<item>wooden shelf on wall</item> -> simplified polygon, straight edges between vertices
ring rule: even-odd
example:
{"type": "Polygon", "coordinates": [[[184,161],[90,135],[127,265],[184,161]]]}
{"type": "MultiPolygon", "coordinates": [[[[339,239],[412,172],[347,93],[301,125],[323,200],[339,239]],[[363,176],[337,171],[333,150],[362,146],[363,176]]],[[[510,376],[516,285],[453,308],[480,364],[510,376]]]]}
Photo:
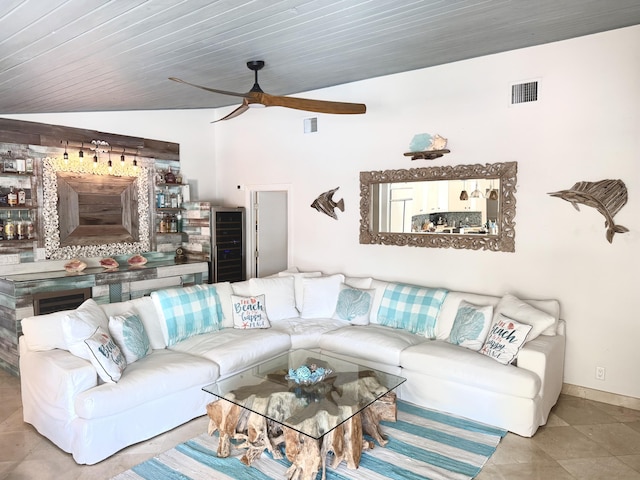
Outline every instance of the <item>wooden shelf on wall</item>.
{"type": "Polygon", "coordinates": [[[416,160],[420,159],[431,160],[441,157],[445,154],[450,153],[450,149],[443,149],[441,150],[437,150],[414,152],[410,152],[404,153],[404,156],[410,156],[412,160],[416,160]]]}

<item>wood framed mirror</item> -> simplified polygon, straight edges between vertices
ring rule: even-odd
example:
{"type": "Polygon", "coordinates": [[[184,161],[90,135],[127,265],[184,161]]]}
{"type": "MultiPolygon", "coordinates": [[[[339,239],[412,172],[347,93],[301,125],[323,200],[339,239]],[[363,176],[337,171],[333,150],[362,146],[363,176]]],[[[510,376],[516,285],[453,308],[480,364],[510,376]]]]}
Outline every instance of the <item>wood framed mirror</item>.
{"type": "Polygon", "coordinates": [[[517,162],[430,167],[398,170],[360,172],[360,209],[361,215],[359,240],[361,244],[381,244],[386,245],[449,248],[515,252],[515,230],[517,162]]]}
{"type": "Polygon", "coordinates": [[[105,164],[87,165],[75,162],[65,162],[55,158],[46,158],[43,162],[43,220],[45,235],[45,256],[50,259],[65,259],[77,257],[100,257],[144,252],[150,249],[149,168],[141,166],[135,168],[131,165],[110,170],[105,164]]]}

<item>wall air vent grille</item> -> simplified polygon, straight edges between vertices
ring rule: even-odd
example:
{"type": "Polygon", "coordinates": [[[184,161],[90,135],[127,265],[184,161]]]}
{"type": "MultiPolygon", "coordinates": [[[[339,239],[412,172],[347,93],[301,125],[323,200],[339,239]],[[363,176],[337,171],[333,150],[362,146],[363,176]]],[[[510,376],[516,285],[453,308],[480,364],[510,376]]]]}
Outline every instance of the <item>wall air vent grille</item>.
{"type": "Polygon", "coordinates": [[[534,102],[538,101],[538,81],[532,81],[524,83],[514,84],[511,87],[511,103],[512,105],[524,103],[534,102]]]}

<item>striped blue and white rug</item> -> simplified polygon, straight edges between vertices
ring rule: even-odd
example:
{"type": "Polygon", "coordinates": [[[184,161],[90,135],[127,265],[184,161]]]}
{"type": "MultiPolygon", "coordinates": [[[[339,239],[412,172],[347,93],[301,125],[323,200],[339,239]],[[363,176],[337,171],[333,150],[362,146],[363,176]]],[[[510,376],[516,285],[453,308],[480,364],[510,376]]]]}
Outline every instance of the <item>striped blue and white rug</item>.
{"type": "MultiPolygon", "coordinates": [[[[327,480],[364,479],[368,480],[395,479],[467,480],[477,476],[486,462],[494,452],[506,431],[474,422],[466,419],[414,406],[398,400],[398,422],[381,422],[384,432],[390,439],[385,448],[376,445],[374,449],[363,452],[358,470],[349,470],[343,462],[336,470],[327,467],[327,480]]],[[[210,437],[205,433],[112,478],[115,480],[143,480],[280,479],[285,478],[289,463],[286,459],[275,460],[266,452],[249,467],[240,462],[243,451],[233,451],[234,456],[227,458],[218,458],[216,454],[218,443],[217,433],[210,437]]]]}

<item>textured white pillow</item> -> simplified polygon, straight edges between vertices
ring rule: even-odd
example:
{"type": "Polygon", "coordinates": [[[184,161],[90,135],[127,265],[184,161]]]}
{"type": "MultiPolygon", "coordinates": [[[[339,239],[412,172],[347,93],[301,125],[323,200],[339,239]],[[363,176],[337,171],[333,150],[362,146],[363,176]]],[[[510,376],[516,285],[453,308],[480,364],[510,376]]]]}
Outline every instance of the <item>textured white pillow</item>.
{"type": "Polygon", "coordinates": [[[480,351],[480,353],[488,356],[505,365],[511,364],[516,358],[529,333],[532,329],[531,325],[523,324],[500,314],[491,327],[486,340],[480,351]]]}
{"type": "Polygon", "coordinates": [[[232,303],[234,328],[241,329],[270,328],[271,325],[269,321],[265,306],[265,295],[252,296],[246,297],[232,295],[231,298],[232,303]]]}
{"type": "Polygon", "coordinates": [[[479,306],[462,300],[459,305],[458,310],[449,337],[449,342],[472,350],[477,351],[482,347],[489,331],[492,321],[493,305],[479,306]]]}
{"type": "Polygon", "coordinates": [[[127,364],[131,364],[144,357],[152,352],[150,341],[144,326],[139,316],[132,312],[128,312],[120,315],[111,316],[109,319],[109,332],[125,358],[127,364]]]}
{"type": "MultiPolygon", "coordinates": [[[[268,316],[271,321],[298,317],[298,310],[296,309],[295,298],[294,278],[291,275],[286,277],[258,278],[251,278],[249,281],[251,293],[243,296],[255,296],[265,294],[267,312],[268,316]]],[[[235,289],[234,287],[234,293],[238,294],[235,289]]]]}
{"type": "Polygon", "coordinates": [[[294,278],[294,287],[296,307],[299,312],[302,308],[303,302],[303,282],[304,278],[318,277],[322,276],[322,272],[298,272],[294,273],[287,271],[282,272],[278,272],[278,276],[282,277],[291,276],[294,278]]]}
{"type": "Polygon", "coordinates": [[[505,294],[499,302],[494,312],[494,322],[496,322],[501,314],[509,318],[533,327],[526,341],[531,341],[537,337],[550,326],[554,325],[556,321],[555,317],[534,307],[511,294],[505,294]]]}
{"type": "Polygon", "coordinates": [[[331,318],[335,311],[339,293],[345,277],[341,274],[335,274],[333,275],[316,278],[303,278],[303,305],[299,316],[306,319],[321,318],[331,318]]]}
{"type": "Polygon", "coordinates": [[[106,333],[108,330],[108,325],[109,319],[97,303],[92,299],[88,299],[75,310],[71,312],[63,319],[62,324],[65,341],[70,352],[79,357],[90,361],[90,354],[84,341],[95,332],[97,327],[101,327],[106,333]]]}
{"type": "Polygon", "coordinates": [[[361,289],[353,288],[343,283],[340,288],[335,311],[333,318],[348,321],[353,325],[369,325],[369,320],[370,312],[373,305],[373,301],[375,294],[375,289],[361,289]]]}
{"type": "Polygon", "coordinates": [[[127,365],[125,358],[116,344],[106,331],[101,327],[97,327],[92,335],[85,339],[84,342],[90,354],[89,359],[97,371],[102,380],[109,383],[116,383],[120,378],[127,365]]]}

